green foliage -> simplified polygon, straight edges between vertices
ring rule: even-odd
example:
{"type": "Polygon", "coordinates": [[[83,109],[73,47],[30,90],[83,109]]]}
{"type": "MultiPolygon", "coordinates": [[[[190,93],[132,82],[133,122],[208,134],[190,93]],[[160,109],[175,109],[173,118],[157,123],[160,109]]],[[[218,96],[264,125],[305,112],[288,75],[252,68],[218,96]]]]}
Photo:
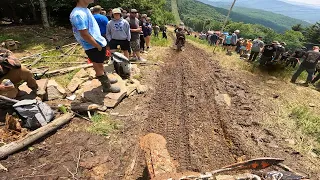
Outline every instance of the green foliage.
{"type": "Polygon", "coordinates": [[[309,42],[319,44],[320,42],[320,22],[317,22],[317,23],[307,28],[306,27],[305,35],[308,41],[309,42]]]}
{"type": "Polygon", "coordinates": [[[297,107],[292,110],[291,117],[295,119],[298,127],[303,130],[303,132],[316,138],[320,144],[320,117],[317,115],[313,113],[308,109],[305,107],[297,107]]]}
{"type": "Polygon", "coordinates": [[[88,129],[89,132],[100,135],[104,136],[108,136],[112,131],[119,129],[120,124],[110,118],[108,115],[104,115],[100,114],[96,113],[98,114],[93,115],[91,121],[92,119],[93,123],[88,129]]]}
{"type": "Polygon", "coordinates": [[[303,24],[297,24],[291,27],[292,30],[302,32],[304,29],[302,25],[303,24]]]}

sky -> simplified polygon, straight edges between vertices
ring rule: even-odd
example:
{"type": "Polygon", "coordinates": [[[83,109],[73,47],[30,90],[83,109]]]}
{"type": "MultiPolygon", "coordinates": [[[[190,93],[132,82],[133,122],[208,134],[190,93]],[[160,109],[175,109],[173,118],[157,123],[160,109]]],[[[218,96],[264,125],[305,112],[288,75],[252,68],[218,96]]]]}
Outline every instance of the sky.
{"type": "Polygon", "coordinates": [[[320,0],[285,0],[288,1],[295,2],[309,4],[313,5],[317,5],[320,6],[320,0]]]}

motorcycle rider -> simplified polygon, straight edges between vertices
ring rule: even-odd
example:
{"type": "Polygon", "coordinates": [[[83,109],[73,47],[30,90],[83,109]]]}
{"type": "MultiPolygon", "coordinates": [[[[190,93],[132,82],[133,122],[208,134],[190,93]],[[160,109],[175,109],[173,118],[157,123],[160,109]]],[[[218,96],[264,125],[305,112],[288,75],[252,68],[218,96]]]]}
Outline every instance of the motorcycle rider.
{"type": "Polygon", "coordinates": [[[186,37],[185,38],[186,31],[189,35],[189,32],[185,27],[183,22],[181,22],[178,27],[175,27],[177,28],[173,31],[176,33],[176,41],[175,45],[177,46],[179,41],[179,38],[183,37],[182,38],[182,49],[185,45],[185,41],[186,37]]]}

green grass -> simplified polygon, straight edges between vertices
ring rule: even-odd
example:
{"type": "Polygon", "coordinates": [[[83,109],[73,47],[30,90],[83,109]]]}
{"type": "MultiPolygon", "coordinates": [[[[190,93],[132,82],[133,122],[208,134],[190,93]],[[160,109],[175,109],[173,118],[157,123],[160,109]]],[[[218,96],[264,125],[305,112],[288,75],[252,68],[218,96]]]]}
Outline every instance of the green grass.
{"type": "Polygon", "coordinates": [[[54,77],[54,78],[58,84],[59,83],[62,87],[66,88],[71,81],[73,77],[80,69],[76,69],[78,70],[75,70],[63,75],[54,77]]]}
{"type": "Polygon", "coordinates": [[[312,151],[317,154],[320,155],[320,116],[311,111],[307,108],[302,106],[298,106],[298,107],[293,108],[290,116],[295,122],[298,129],[299,129],[306,135],[315,139],[318,144],[313,147],[312,151]]]}
{"type": "Polygon", "coordinates": [[[310,111],[308,108],[304,107],[295,107],[297,108],[293,108],[291,115],[292,118],[296,121],[297,125],[297,126],[303,130],[303,132],[316,138],[319,143],[320,143],[320,116],[317,115],[310,111]]]}
{"type": "Polygon", "coordinates": [[[110,116],[106,115],[98,114],[93,115],[91,121],[92,119],[93,123],[89,128],[88,126],[88,131],[94,134],[105,136],[107,136],[113,131],[119,129],[120,125],[119,123],[114,120],[111,119],[110,116]]]}
{"type": "MultiPolygon", "coordinates": [[[[170,38],[166,39],[165,39],[161,37],[156,37],[152,36],[151,41],[152,46],[156,46],[165,47],[170,46],[171,42],[170,38]]],[[[159,36],[161,36],[160,34],[159,36]]]]}

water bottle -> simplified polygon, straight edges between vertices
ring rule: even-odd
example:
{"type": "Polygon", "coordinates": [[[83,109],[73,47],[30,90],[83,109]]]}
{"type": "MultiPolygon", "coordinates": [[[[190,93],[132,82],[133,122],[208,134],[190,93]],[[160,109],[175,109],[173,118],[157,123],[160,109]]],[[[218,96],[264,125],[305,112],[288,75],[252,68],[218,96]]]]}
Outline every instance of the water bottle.
{"type": "Polygon", "coordinates": [[[13,82],[12,84],[11,80],[7,79],[5,79],[3,84],[6,86],[13,86],[13,82]]]}

